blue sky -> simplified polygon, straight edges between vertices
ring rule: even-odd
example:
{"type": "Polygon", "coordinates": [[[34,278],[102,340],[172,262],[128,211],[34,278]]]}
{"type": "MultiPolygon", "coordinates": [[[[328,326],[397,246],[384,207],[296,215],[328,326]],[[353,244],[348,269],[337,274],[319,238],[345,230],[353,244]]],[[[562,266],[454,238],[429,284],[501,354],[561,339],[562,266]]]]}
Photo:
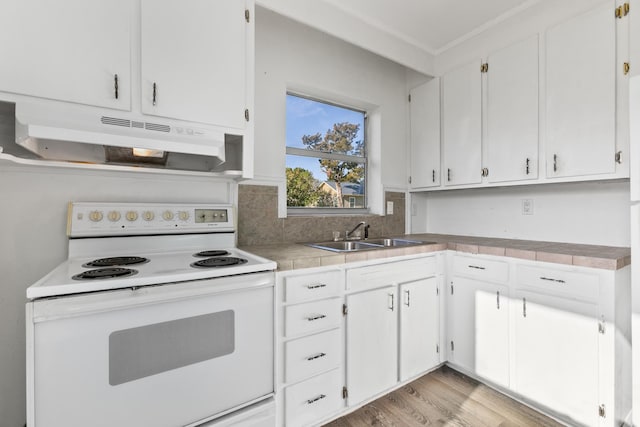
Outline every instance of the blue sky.
{"type": "MultiPolygon", "coordinates": [[[[302,136],[318,133],[322,135],[336,123],[345,122],[360,124],[360,128],[356,140],[363,140],[364,121],[362,113],[290,95],[287,95],[286,113],[286,142],[287,146],[299,148],[306,148],[302,143],[302,136]]],[[[287,167],[301,167],[311,171],[315,178],[321,181],[326,180],[326,176],[321,170],[317,159],[305,157],[287,155],[286,160],[287,167]]]]}

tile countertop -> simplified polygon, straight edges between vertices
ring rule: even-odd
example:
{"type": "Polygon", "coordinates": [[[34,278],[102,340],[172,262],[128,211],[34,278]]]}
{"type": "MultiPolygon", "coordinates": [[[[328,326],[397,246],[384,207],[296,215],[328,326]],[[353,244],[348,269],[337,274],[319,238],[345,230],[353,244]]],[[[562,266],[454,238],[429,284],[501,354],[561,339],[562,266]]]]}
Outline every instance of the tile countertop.
{"type": "Polygon", "coordinates": [[[631,263],[630,248],[577,244],[463,236],[435,234],[411,234],[397,237],[427,242],[421,245],[354,252],[335,252],[309,247],[302,244],[290,243],[240,247],[244,250],[277,262],[279,271],[332,265],[398,256],[434,252],[448,249],[466,253],[501,256],[561,264],[612,270],[621,269],[631,263]]]}

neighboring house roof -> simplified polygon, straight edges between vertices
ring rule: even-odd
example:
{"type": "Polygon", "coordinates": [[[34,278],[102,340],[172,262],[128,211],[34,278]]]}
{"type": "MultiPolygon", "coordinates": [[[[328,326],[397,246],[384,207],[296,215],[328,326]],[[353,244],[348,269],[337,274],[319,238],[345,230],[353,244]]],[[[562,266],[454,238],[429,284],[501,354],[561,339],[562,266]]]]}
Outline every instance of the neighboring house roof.
{"type": "MultiPolygon", "coordinates": [[[[341,183],[342,193],[343,196],[359,196],[364,195],[364,186],[359,183],[355,183],[347,182],[347,183],[341,183]]],[[[336,182],[332,181],[325,181],[320,185],[321,189],[324,185],[324,191],[335,193],[336,191],[336,182]]]]}

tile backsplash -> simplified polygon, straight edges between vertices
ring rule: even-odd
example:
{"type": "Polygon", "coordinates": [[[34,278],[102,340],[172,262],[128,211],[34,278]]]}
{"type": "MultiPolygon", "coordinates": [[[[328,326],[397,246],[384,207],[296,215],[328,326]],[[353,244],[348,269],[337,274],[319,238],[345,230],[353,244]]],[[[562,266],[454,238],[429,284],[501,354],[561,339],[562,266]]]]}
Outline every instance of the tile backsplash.
{"type": "Polygon", "coordinates": [[[268,244],[321,241],[332,240],[332,231],[339,231],[343,237],[345,230],[351,229],[360,221],[365,221],[370,224],[369,237],[395,236],[405,234],[405,194],[401,192],[385,192],[385,202],[390,201],[394,202],[393,214],[384,216],[372,215],[358,215],[292,216],[284,219],[278,217],[278,188],[274,186],[246,185],[239,185],[238,194],[238,246],[246,246],[268,244]]]}

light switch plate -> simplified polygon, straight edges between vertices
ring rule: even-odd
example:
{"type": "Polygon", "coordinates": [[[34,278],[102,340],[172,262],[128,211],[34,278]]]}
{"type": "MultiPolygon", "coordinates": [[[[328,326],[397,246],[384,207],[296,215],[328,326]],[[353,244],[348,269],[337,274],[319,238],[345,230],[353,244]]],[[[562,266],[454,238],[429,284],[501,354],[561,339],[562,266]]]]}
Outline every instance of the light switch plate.
{"type": "Polygon", "coordinates": [[[394,206],[394,202],[392,201],[387,201],[386,213],[387,215],[391,215],[393,214],[394,206]]]}

